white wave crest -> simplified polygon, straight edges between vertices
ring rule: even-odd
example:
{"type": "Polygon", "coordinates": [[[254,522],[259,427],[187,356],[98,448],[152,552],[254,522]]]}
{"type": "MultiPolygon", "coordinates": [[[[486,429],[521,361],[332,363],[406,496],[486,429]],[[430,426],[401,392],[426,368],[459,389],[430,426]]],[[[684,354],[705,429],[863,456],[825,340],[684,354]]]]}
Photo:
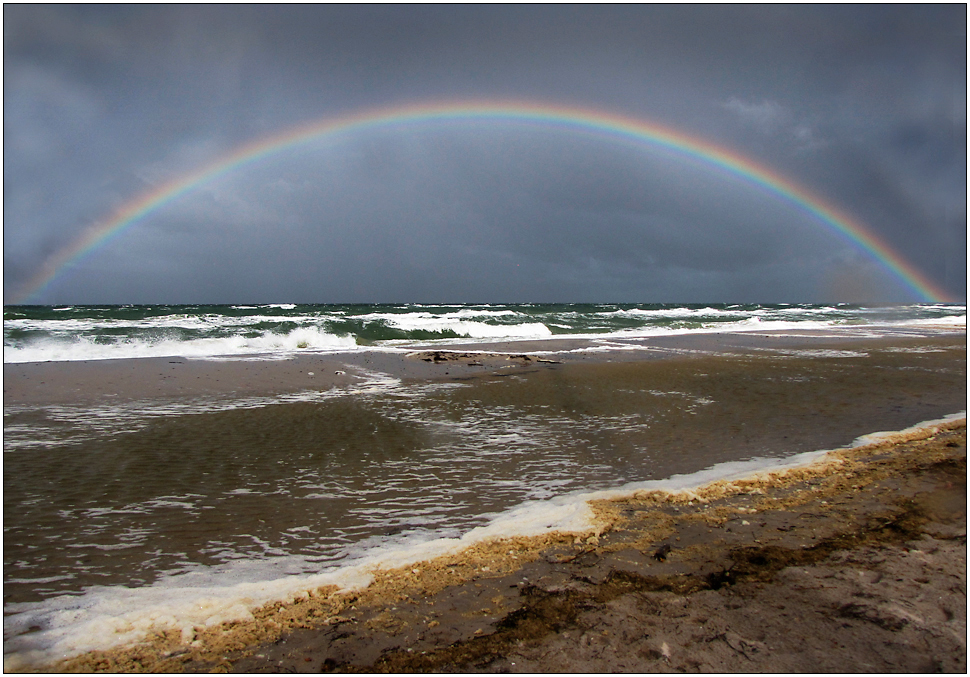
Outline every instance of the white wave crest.
{"type": "Polygon", "coordinates": [[[965,328],[967,324],[967,314],[960,316],[947,316],[935,318],[922,318],[902,321],[899,323],[903,325],[928,326],[944,326],[958,328],[962,327],[965,328]]]}
{"type": "MultiPolygon", "coordinates": [[[[462,337],[475,338],[542,338],[551,336],[553,332],[543,323],[493,324],[465,319],[466,317],[483,315],[480,311],[471,311],[465,314],[464,309],[456,313],[435,314],[424,312],[403,314],[385,313],[378,313],[356,316],[358,320],[383,321],[389,326],[405,331],[452,332],[462,337]]],[[[494,311],[493,315],[505,315],[513,311],[494,311]]]]}
{"type": "Polygon", "coordinates": [[[240,335],[217,338],[200,338],[189,340],[162,338],[156,340],[127,338],[116,342],[100,342],[89,336],[81,336],[70,339],[51,337],[36,340],[20,346],[4,346],[4,363],[121,359],[159,357],[214,358],[272,353],[286,355],[301,351],[330,352],[353,350],[357,349],[356,340],[350,336],[337,336],[315,327],[301,327],[284,334],[264,332],[254,338],[240,335]]]}

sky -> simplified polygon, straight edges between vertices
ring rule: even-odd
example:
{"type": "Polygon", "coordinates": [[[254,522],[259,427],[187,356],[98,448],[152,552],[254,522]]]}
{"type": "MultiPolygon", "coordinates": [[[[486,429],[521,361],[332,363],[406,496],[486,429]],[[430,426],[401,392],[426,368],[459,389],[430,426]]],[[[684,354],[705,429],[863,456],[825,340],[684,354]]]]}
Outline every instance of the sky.
{"type": "Polygon", "coordinates": [[[502,101],[577,107],[659,125],[728,150],[794,183],[848,214],[953,300],[966,300],[967,5],[565,5],[208,5],[4,5],[4,301],[54,304],[334,302],[908,302],[915,293],[870,253],[809,214],[737,175],[659,148],[559,128],[504,120],[387,125],[284,149],[195,186],[77,257],[55,267],[81,238],[126,205],[243,147],[298,125],[408,105],[502,101]],[[50,268],[58,273],[41,287],[37,277],[50,268]]]}

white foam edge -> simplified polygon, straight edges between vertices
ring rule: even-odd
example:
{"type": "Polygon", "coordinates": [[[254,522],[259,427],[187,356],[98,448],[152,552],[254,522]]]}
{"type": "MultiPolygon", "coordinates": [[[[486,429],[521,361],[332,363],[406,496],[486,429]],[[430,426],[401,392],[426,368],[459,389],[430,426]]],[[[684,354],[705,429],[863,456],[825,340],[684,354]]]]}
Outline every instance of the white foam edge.
{"type": "Polygon", "coordinates": [[[945,427],[959,421],[966,422],[966,410],[940,418],[922,422],[901,430],[875,432],[860,436],[848,448],[855,448],[878,444],[890,440],[936,432],[945,427]]]}
{"type": "MultiPolygon", "coordinates": [[[[629,483],[612,489],[566,494],[545,500],[529,501],[495,516],[488,524],[470,530],[459,538],[442,538],[394,546],[384,546],[334,570],[308,575],[292,575],[270,580],[233,582],[227,585],[190,586],[180,584],[193,576],[171,576],[146,587],[94,586],[80,595],[62,595],[37,603],[6,605],[15,615],[5,617],[4,671],[24,670],[96,650],[107,650],[137,644],[159,630],[179,630],[185,643],[193,639],[196,627],[209,627],[230,621],[251,621],[253,611],[266,604],[306,599],[312,590],[333,585],[345,593],[369,587],[375,571],[410,566],[444,556],[457,554],[479,543],[514,537],[537,536],[552,532],[576,535],[599,533],[589,501],[622,499],[647,490],[688,495],[713,482],[752,479],[817,463],[835,450],[815,450],[778,458],[759,458],[721,463],[700,471],[662,479],[629,483]],[[48,628],[27,635],[9,636],[7,631],[30,625],[42,616],[48,628]]],[[[966,410],[895,431],[883,431],[866,434],[841,449],[862,447],[896,439],[931,435],[958,421],[966,421],[966,410]]],[[[232,581],[233,571],[227,571],[224,578],[232,581]]]]}

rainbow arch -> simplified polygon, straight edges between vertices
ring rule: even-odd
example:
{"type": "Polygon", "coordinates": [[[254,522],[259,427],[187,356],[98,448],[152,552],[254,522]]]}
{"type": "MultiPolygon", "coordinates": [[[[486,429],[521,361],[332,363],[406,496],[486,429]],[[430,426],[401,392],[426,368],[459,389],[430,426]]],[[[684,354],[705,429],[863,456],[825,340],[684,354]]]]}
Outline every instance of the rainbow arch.
{"type": "Polygon", "coordinates": [[[873,257],[898,279],[922,301],[937,302],[946,301],[949,295],[864,225],[825,200],[761,164],[702,139],[684,134],[651,122],[593,109],[528,102],[463,101],[378,108],[311,122],[243,145],[217,161],[155,187],[119,207],[107,218],[86,229],[78,239],[49,258],[35,275],[23,286],[20,297],[25,302],[39,294],[67,268],[123,232],[141,219],[204,183],[275,153],[321,138],[394,125],[425,124],[437,121],[507,121],[533,124],[597,135],[620,141],[669,149],[762,186],[799,209],[810,214],[827,227],[873,257]]]}

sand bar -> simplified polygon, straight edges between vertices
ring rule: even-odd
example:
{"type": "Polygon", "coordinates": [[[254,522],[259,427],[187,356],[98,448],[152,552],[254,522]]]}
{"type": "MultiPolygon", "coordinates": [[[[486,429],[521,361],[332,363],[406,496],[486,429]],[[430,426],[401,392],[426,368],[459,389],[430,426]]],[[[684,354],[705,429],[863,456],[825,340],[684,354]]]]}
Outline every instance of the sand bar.
{"type": "Polygon", "coordinates": [[[299,354],[287,359],[193,359],[176,356],[155,358],[4,364],[4,403],[9,406],[202,397],[266,396],[342,387],[365,379],[376,372],[407,380],[454,379],[511,368],[552,368],[558,363],[679,359],[718,354],[757,354],[765,351],[846,350],[931,341],[966,345],[966,330],[915,328],[891,332],[880,328],[881,338],[873,338],[866,328],[845,327],[840,329],[680,335],[622,339],[569,338],[492,343],[464,341],[452,344],[416,344],[397,347],[392,351],[368,350],[347,353],[299,354]],[[467,356],[452,360],[421,359],[435,354],[467,356]]]}

